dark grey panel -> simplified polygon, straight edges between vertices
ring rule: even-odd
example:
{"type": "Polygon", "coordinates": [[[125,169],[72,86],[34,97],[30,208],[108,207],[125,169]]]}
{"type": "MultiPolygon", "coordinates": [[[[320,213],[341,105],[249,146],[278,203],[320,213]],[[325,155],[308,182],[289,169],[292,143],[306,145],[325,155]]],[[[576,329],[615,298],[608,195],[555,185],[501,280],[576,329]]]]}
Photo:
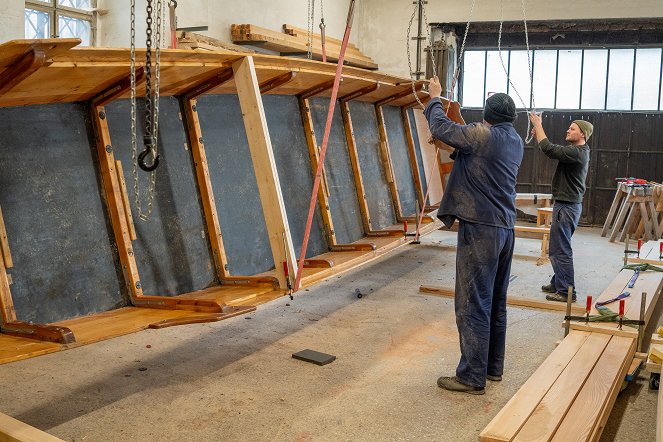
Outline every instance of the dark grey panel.
{"type": "Polygon", "coordinates": [[[107,211],[102,196],[102,187],[98,172],[98,160],[87,107],[79,104],[55,104],[15,108],[0,108],[0,199],[14,265],[8,272],[14,280],[11,289],[18,320],[47,323],[104,311],[127,305],[128,301],[107,211]]]}
{"type": "Polygon", "coordinates": [[[234,275],[253,275],[274,268],[274,263],[254,170],[238,97],[234,95],[208,95],[200,98],[197,107],[204,139],[211,180],[230,271],[234,275]]]}
{"type": "MultiPolygon", "coordinates": [[[[352,168],[347,146],[347,141],[338,102],[334,111],[325,162],[325,167],[330,195],[329,200],[331,214],[338,243],[350,243],[362,238],[364,234],[363,226],[352,173],[352,168]]],[[[329,107],[329,98],[310,98],[310,104],[315,134],[318,144],[321,146],[329,107]]]]}
{"type": "MultiPolygon", "coordinates": [[[[141,220],[134,201],[134,178],[132,167],[130,100],[119,100],[107,106],[108,121],[116,158],[122,161],[137,237],[133,244],[142,286],[145,294],[171,296],[199,290],[217,283],[202,207],[199,196],[191,152],[188,146],[185,126],[181,118],[179,103],[175,97],[161,97],[160,105],[158,150],[162,158],[156,173],[156,183],[152,214],[147,221],[141,220]]],[[[147,196],[151,174],[138,169],[137,171],[142,210],[147,212],[147,196]]],[[[138,152],[143,150],[142,140],[144,124],[144,101],[140,100],[138,108],[138,152]]]]}
{"type": "MultiPolygon", "coordinates": [[[[263,100],[267,121],[290,229],[297,257],[300,253],[307,219],[313,185],[313,177],[307,143],[297,97],[281,95],[264,95],[263,100]]],[[[311,257],[327,252],[329,248],[318,204],[317,204],[308,244],[306,257],[311,257]]]]}
{"type": "Polygon", "coordinates": [[[349,103],[360,167],[365,189],[370,218],[373,229],[378,230],[394,225],[397,221],[395,215],[393,204],[380,153],[378,125],[374,105],[370,103],[354,101],[349,103]]]}
{"type": "Polygon", "coordinates": [[[411,165],[409,159],[407,140],[400,108],[392,106],[384,106],[383,109],[385,129],[386,129],[392,164],[399,195],[403,215],[408,216],[416,214],[416,193],[411,165]]]}

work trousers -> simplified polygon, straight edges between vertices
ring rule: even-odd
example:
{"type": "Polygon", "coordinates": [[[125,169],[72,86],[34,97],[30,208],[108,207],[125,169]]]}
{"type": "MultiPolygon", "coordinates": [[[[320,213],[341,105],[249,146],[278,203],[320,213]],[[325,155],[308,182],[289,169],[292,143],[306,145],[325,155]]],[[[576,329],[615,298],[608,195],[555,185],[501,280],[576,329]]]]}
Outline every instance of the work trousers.
{"type": "Polygon", "coordinates": [[[503,372],[507,322],[506,301],[514,243],[514,230],[472,223],[460,220],[458,235],[456,266],[455,305],[456,320],[460,339],[461,358],[456,371],[456,377],[461,383],[477,387],[485,387],[486,375],[501,376],[503,372]]]}
{"type": "Polygon", "coordinates": [[[549,256],[553,269],[554,273],[551,279],[551,285],[561,294],[567,295],[569,286],[573,286],[575,291],[573,257],[573,253],[571,243],[572,236],[578,225],[582,210],[582,203],[572,203],[557,201],[554,204],[551,225],[549,245],[549,256]]]}

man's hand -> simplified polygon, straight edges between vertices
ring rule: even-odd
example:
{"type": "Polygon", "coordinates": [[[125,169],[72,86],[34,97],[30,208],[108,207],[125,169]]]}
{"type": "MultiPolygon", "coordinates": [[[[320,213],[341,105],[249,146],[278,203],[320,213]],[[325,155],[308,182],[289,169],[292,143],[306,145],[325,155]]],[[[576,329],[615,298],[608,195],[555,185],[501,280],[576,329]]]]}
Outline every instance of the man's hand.
{"type": "Polygon", "coordinates": [[[441,150],[444,150],[451,153],[455,150],[451,147],[445,144],[439,140],[435,139],[431,133],[428,138],[428,143],[435,146],[437,148],[441,150]]]}
{"type": "Polygon", "coordinates": [[[529,115],[530,120],[533,126],[532,131],[536,138],[537,142],[540,142],[547,137],[543,128],[542,123],[542,113],[538,114],[534,112],[530,112],[529,115]]]}
{"type": "Polygon", "coordinates": [[[431,98],[441,97],[442,88],[438,77],[436,76],[435,76],[429,80],[429,94],[431,98]]]}

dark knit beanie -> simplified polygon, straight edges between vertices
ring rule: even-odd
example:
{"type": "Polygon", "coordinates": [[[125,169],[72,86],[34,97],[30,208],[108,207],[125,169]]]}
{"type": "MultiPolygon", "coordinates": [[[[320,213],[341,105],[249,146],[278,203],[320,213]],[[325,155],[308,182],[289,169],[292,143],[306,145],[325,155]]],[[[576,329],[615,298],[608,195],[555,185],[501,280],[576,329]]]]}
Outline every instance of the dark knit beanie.
{"type": "Polygon", "coordinates": [[[486,100],[483,115],[485,121],[491,124],[496,124],[506,122],[514,122],[517,116],[515,103],[509,95],[502,93],[497,93],[492,95],[486,100]]]}

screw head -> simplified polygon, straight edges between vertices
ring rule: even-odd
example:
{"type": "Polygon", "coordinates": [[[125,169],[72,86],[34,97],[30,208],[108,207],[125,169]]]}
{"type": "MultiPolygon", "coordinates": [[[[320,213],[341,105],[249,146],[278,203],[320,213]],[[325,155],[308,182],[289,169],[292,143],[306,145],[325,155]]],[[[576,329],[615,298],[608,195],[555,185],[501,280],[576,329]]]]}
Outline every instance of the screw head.
{"type": "Polygon", "coordinates": [[[102,119],[102,120],[106,118],[106,115],[104,111],[100,111],[99,114],[100,119],[102,119]]]}
{"type": "Polygon", "coordinates": [[[197,112],[197,106],[194,104],[192,107],[192,111],[195,112],[197,112]]]}
{"type": "Polygon", "coordinates": [[[135,285],[136,289],[141,289],[142,285],[141,285],[140,281],[137,281],[135,285]]]}
{"type": "Polygon", "coordinates": [[[109,153],[113,152],[112,151],[112,146],[110,145],[106,145],[105,150],[109,153]]]}

